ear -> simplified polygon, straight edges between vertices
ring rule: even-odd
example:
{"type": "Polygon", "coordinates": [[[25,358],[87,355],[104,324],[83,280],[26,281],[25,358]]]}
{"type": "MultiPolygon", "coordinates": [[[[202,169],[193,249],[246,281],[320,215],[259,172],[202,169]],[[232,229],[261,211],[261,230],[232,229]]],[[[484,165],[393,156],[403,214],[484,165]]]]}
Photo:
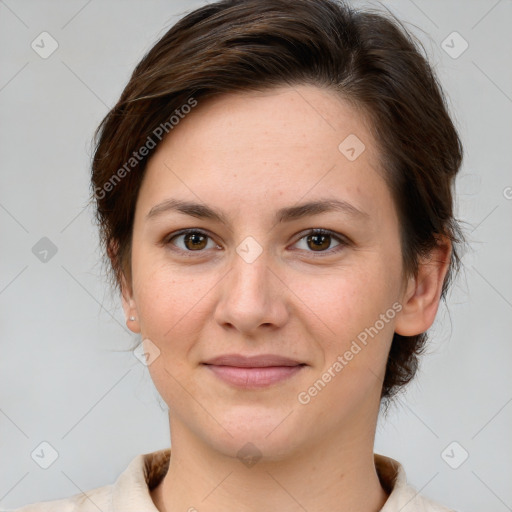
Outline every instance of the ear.
{"type": "MultiPolygon", "coordinates": [[[[125,321],[128,328],[135,333],[140,333],[140,324],[135,302],[133,298],[132,286],[128,279],[126,279],[125,272],[121,270],[120,288],[121,286],[122,305],[125,315],[125,321]],[[130,320],[130,318],[134,318],[134,320],[130,320]]],[[[118,264],[119,245],[117,239],[111,239],[107,246],[107,254],[115,268],[118,264]]]]}
{"type": "Polygon", "coordinates": [[[402,297],[402,309],[397,317],[395,325],[395,333],[404,336],[414,336],[426,332],[433,324],[439,305],[444,280],[449,267],[452,247],[450,241],[447,237],[443,236],[438,238],[437,246],[425,257],[420,260],[416,276],[409,278],[405,291],[402,297]]]}
{"type": "Polygon", "coordinates": [[[135,302],[133,296],[132,286],[128,283],[124,273],[122,273],[121,278],[121,286],[122,304],[125,315],[127,327],[134,333],[141,333],[140,327],[139,318],[135,302]],[[131,320],[132,317],[135,320],[131,320]]]}

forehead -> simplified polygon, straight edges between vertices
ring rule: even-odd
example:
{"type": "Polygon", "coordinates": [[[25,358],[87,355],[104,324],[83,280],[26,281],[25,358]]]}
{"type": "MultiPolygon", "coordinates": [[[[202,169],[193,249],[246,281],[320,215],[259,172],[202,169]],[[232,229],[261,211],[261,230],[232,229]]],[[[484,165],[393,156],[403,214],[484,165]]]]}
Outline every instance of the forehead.
{"type": "Polygon", "coordinates": [[[367,127],[367,119],[363,112],[332,91],[314,86],[300,85],[276,87],[262,91],[246,91],[221,95],[198,100],[198,105],[189,115],[184,117],[159,147],[160,152],[170,147],[174,149],[184,143],[192,144],[201,139],[201,143],[205,149],[216,150],[229,147],[231,151],[239,151],[248,152],[252,150],[264,151],[268,148],[275,149],[293,147],[311,152],[329,149],[338,150],[338,146],[348,135],[353,135],[364,141],[368,154],[374,152],[374,145],[367,127]]]}
{"type": "Polygon", "coordinates": [[[383,182],[378,166],[376,146],[367,127],[367,119],[355,108],[333,92],[311,86],[287,86],[265,91],[229,94],[198,101],[198,106],[180,121],[158,147],[147,166],[146,175],[141,193],[151,198],[146,207],[175,191],[188,195],[195,194],[204,201],[210,200],[219,203],[219,192],[228,200],[243,195],[247,204],[261,205],[261,201],[297,201],[306,194],[337,192],[351,196],[364,209],[363,202],[369,210],[377,206],[376,196],[383,193],[383,182]]]}

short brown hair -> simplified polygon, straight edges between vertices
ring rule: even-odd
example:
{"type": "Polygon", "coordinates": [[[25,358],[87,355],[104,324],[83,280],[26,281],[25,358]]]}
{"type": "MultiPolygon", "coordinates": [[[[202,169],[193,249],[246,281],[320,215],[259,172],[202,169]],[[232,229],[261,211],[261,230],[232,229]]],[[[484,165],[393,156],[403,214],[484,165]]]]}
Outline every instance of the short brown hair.
{"type": "MultiPolygon", "coordinates": [[[[439,234],[452,241],[451,261],[442,289],[444,299],[454,271],[459,269],[460,261],[457,245],[463,242],[462,232],[453,214],[452,186],[462,160],[462,145],[448,112],[444,94],[429,64],[423,47],[393,15],[357,10],[340,1],[332,0],[222,0],[194,10],[180,20],[153,46],[136,67],[118,102],[106,116],[95,133],[95,152],[92,165],[92,187],[102,246],[109,258],[114,285],[119,287],[122,274],[131,282],[131,240],[136,200],[150,154],[134,156],[163,125],[170,134],[172,116],[178,116],[183,106],[210,96],[245,90],[265,90],[276,86],[308,84],[330,89],[355,106],[371,120],[371,129],[378,146],[382,166],[399,215],[404,273],[413,276],[417,270],[419,258],[435,247],[439,234]]],[[[406,338],[395,333],[388,359],[381,398],[389,398],[415,375],[427,337],[426,333],[406,338]]]]}

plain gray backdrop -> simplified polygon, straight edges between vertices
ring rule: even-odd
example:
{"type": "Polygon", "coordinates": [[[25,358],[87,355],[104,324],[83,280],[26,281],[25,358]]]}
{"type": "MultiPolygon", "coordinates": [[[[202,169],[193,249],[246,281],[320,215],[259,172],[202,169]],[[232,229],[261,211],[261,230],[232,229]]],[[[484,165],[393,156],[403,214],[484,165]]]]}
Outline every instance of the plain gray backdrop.
{"type": "MultiPolygon", "coordinates": [[[[1,236],[0,295],[0,508],[15,508],[31,502],[67,497],[114,481],[136,454],[169,447],[167,408],[153,386],[147,368],[125,349],[136,339],[127,329],[118,297],[112,298],[101,271],[97,234],[88,203],[92,132],[118,98],[138,60],[187,11],[206,3],[202,1],[0,0],[0,214],[1,236]],[[58,458],[45,470],[33,454],[41,450],[49,442],[58,458]]],[[[457,216],[465,221],[465,232],[471,245],[446,307],[441,305],[419,375],[379,425],[375,451],[396,458],[404,465],[410,482],[426,496],[464,512],[512,510],[512,384],[510,365],[512,361],[512,172],[512,65],[512,2],[508,0],[451,1],[399,0],[385,3],[424,44],[445,91],[466,152],[457,185],[457,216]]],[[[379,4],[355,1],[353,5],[379,8],[379,4]]]]}

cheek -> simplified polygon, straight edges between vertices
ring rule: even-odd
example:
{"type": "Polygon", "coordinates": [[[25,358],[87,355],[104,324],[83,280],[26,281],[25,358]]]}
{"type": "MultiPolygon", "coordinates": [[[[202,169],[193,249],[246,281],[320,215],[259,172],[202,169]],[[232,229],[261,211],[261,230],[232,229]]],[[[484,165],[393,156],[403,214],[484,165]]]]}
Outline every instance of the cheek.
{"type": "Polygon", "coordinates": [[[191,278],[164,265],[157,266],[154,262],[144,271],[140,271],[135,288],[137,308],[141,319],[141,338],[151,340],[160,354],[148,367],[154,385],[166,403],[174,409],[191,407],[187,399],[197,391],[195,382],[190,379],[190,369],[191,353],[210,314],[206,300],[201,300],[206,290],[212,287],[216,280],[212,279],[212,284],[207,287],[207,277],[191,278]],[[189,393],[183,393],[183,385],[189,393]]]}
{"type": "Polygon", "coordinates": [[[142,336],[154,338],[167,346],[170,339],[179,340],[183,337],[193,337],[194,331],[199,325],[199,318],[204,312],[204,303],[201,299],[215,281],[205,276],[192,278],[188,275],[168,268],[164,265],[158,266],[153,264],[149,270],[135,282],[135,298],[141,321],[142,336]]]}
{"type": "Polygon", "coordinates": [[[132,254],[132,264],[134,299],[140,319],[141,334],[142,338],[149,338],[157,344],[160,350],[164,350],[168,344],[163,342],[170,337],[174,337],[174,331],[186,323],[187,313],[193,313],[194,304],[198,301],[199,294],[193,280],[188,279],[187,275],[170,267],[157,249],[149,248],[141,242],[137,243],[134,239],[134,246],[132,254]]]}
{"type": "Polygon", "coordinates": [[[299,390],[297,398],[299,403],[311,408],[309,418],[329,424],[340,419],[331,413],[334,409],[341,415],[348,414],[366,400],[379,394],[383,379],[390,345],[393,337],[395,311],[392,307],[395,297],[393,281],[382,278],[382,265],[368,265],[359,269],[351,268],[321,279],[313,279],[307,296],[305,287],[301,289],[301,297],[308,297],[304,302],[313,310],[314,314],[310,312],[311,330],[322,357],[305,386],[299,390]]]}
{"type": "Polygon", "coordinates": [[[312,318],[316,318],[318,323],[323,326],[322,331],[329,333],[338,340],[350,338],[379,319],[379,315],[391,307],[395,295],[393,281],[383,278],[382,266],[375,264],[367,264],[340,269],[327,273],[322,276],[315,275],[308,278],[302,274],[294,278],[296,282],[291,287],[312,318]]]}
{"type": "MultiPolygon", "coordinates": [[[[312,389],[312,396],[305,388],[306,395],[312,397],[317,393],[323,395],[315,400],[319,406],[328,408],[337,403],[355,404],[362,400],[369,390],[381,386],[388,354],[394,331],[394,319],[396,312],[392,307],[397,297],[395,275],[400,269],[386,266],[384,258],[379,258],[376,253],[367,257],[364,265],[348,267],[319,278],[309,279],[309,286],[302,286],[297,294],[310,309],[308,316],[311,322],[310,332],[322,356],[310,385],[315,386],[316,378],[328,383],[328,389],[323,393],[321,383],[312,389]]],[[[297,285],[306,283],[303,277],[297,280],[297,285]]]]}

